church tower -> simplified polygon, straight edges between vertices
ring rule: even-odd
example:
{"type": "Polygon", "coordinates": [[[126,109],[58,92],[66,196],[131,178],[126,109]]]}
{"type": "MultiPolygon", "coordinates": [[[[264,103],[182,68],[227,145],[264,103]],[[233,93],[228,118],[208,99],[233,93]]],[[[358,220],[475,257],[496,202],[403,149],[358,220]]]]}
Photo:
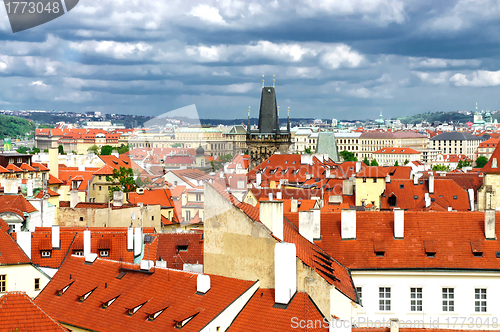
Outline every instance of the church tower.
{"type": "Polygon", "coordinates": [[[249,170],[253,169],[272,155],[278,152],[282,154],[288,153],[291,142],[290,123],[288,118],[287,129],[281,132],[279,124],[279,117],[274,82],[272,86],[264,86],[264,79],[261,96],[259,115],[258,130],[250,131],[250,123],[248,124],[246,142],[248,148],[249,158],[249,170]]]}

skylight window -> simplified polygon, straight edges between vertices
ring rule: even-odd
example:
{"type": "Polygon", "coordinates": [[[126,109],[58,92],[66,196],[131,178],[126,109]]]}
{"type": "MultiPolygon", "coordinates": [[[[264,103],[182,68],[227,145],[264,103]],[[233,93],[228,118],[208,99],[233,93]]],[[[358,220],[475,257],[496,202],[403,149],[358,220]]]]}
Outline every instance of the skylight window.
{"type": "Polygon", "coordinates": [[[132,308],[129,308],[127,311],[127,315],[131,316],[137,312],[146,302],[143,303],[138,305],[132,308]]]}
{"type": "Polygon", "coordinates": [[[148,314],[148,316],[147,320],[149,321],[153,321],[155,319],[163,312],[167,309],[167,308],[168,307],[164,308],[154,313],[150,314],[148,314]]]}
{"type": "Polygon", "coordinates": [[[102,308],[105,309],[109,307],[120,295],[117,296],[109,300],[102,303],[102,308]]]}
{"type": "Polygon", "coordinates": [[[82,302],[86,300],[92,293],[97,287],[95,287],[95,288],[88,292],[83,295],[79,296],[79,302],[82,302]]]}
{"type": "Polygon", "coordinates": [[[66,292],[72,284],[75,281],[72,281],[72,282],[68,284],[68,285],[57,291],[57,295],[60,296],[66,292]]]}

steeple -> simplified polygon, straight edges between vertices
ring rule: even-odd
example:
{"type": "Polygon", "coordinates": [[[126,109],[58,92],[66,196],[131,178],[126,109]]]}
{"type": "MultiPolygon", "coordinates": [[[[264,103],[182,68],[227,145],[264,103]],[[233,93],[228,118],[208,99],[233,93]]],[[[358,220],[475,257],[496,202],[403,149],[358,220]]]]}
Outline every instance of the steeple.
{"type": "Polygon", "coordinates": [[[248,119],[247,130],[247,134],[251,134],[250,119],[250,107],[249,105],[248,114],[248,119]]]}
{"type": "Polygon", "coordinates": [[[279,124],[278,111],[276,99],[275,88],[273,87],[268,87],[264,86],[262,89],[260,108],[258,128],[259,128],[259,133],[271,134],[275,134],[279,133],[279,124]]]}

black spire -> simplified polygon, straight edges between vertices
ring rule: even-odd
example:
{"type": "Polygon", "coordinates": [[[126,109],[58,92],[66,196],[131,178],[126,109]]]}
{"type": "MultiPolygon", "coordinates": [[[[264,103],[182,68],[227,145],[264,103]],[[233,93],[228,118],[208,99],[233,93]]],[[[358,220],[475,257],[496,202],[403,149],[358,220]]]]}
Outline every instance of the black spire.
{"type": "Polygon", "coordinates": [[[259,120],[259,133],[274,134],[279,133],[279,121],[277,107],[275,89],[274,87],[263,87],[262,90],[260,107],[259,120]]]}

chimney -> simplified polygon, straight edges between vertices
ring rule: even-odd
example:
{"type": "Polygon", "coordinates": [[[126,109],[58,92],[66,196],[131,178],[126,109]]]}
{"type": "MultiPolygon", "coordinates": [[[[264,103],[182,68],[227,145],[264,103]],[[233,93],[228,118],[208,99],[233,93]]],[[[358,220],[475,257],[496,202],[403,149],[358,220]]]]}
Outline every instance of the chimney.
{"type": "Polygon", "coordinates": [[[134,247],[134,241],[133,232],[133,228],[131,227],[130,226],[127,230],[127,251],[133,251],[134,247]]]}
{"type": "Polygon", "coordinates": [[[112,151],[111,155],[117,157],[115,158],[119,158],[119,154],[117,150],[112,150],[112,151]]]}
{"type": "Polygon", "coordinates": [[[49,161],[48,165],[49,169],[49,174],[57,178],[58,178],[59,159],[58,156],[58,149],[56,148],[50,148],[49,151],[49,161]]]}
{"type": "Polygon", "coordinates": [[[354,193],[354,180],[350,179],[346,180],[343,180],[342,190],[342,194],[345,195],[353,195],[354,193]]]}
{"type": "Polygon", "coordinates": [[[271,201],[273,200],[273,193],[271,192],[272,193],[268,193],[268,200],[271,201]]]}
{"type": "Polygon", "coordinates": [[[60,226],[54,225],[52,227],[52,248],[53,250],[58,249],[60,249],[60,226]]]}
{"type": "Polygon", "coordinates": [[[167,268],[167,261],[162,260],[160,261],[156,261],[156,265],[154,266],[162,268],[167,268]]]}
{"type": "Polygon", "coordinates": [[[18,194],[19,190],[19,188],[17,179],[4,179],[3,182],[4,190],[4,194],[18,194]]]}
{"type": "Polygon", "coordinates": [[[495,210],[491,209],[487,209],[486,211],[485,209],[485,236],[486,240],[494,240],[496,239],[495,226],[495,210]]]}
{"type": "Polygon", "coordinates": [[[341,210],[341,236],[342,240],[345,240],[356,239],[356,210],[352,209],[345,209],[341,210]]]}
{"type": "Polygon", "coordinates": [[[281,240],[283,240],[283,201],[260,201],[260,214],[259,218],[264,225],[269,228],[274,235],[281,240]]]}
{"type": "Polygon", "coordinates": [[[87,257],[91,252],[91,231],[87,229],[84,232],[84,252],[84,256],[87,257]]]}
{"type": "Polygon", "coordinates": [[[399,319],[395,318],[390,318],[390,332],[399,332],[399,319]]]}
{"type": "Polygon", "coordinates": [[[325,170],[325,178],[328,178],[326,179],[330,178],[330,172],[331,172],[329,168],[325,170]]]}
{"type": "Polygon", "coordinates": [[[313,211],[299,211],[299,233],[310,242],[313,242],[313,211]]]}
{"type": "Polygon", "coordinates": [[[123,204],[123,192],[121,191],[114,191],[113,194],[113,206],[116,207],[121,207],[123,204]]]}
{"type": "Polygon", "coordinates": [[[135,229],[135,233],[134,252],[134,256],[136,257],[142,254],[142,228],[138,227],[136,228],[135,229]]]}
{"type": "Polygon", "coordinates": [[[359,161],[357,161],[355,167],[355,173],[358,173],[361,169],[361,162],[359,161]]]}
{"type": "Polygon", "coordinates": [[[434,175],[431,173],[429,176],[429,194],[434,194],[434,175]]]}
{"type": "Polygon", "coordinates": [[[205,294],[209,291],[211,287],[211,283],[210,276],[208,275],[201,274],[197,276],[197,293],[205,294]]]}
{"type": "Polygon", "coordinates": [[[29,197],[33,197],[33,185],[34,187],[33,181],[35,180],[31,179],[28,179],[27,184],[27,196],[29,197]]]}
{"type": "Polygon", "coordinates": [[[497,158],[492,158],[492,168],[497,168],[497,158]]]}
{"type": "Polygon", "coordinates": [[[141,260],[140,265],[140,269],[144,271],[150,271],[154,266],[154,261],[150,260],[141,260]]]}
{"type": "Polygon", "coordinates": [[[281,200],[282,198],[282,192],[277,192],[276,194],[276,198],[277,200],[281,200]]]}
{"type": "Polygon", "coordinates": [[[313,155],[311,154],[301,154],[301,164],[306,165],[312,165],[313,163],[313,155]]]}
{"type": "Polygon", "coordinates": [[[292,199],[291,202],[291,211],[292,213],[296,213],[298,210],[298,200],[296,199],[292,199]]]}
{"type": "Polygon", "coordinates": [[[394,238],[397,239],[404,239],[404,210],[400,209],[394,209],[394,238]]]}
{"type": "Polygon", "coordinates": [[[17,232],[17,242],[18,244],[27,256],[31,259],[31,232],[17,232]]]}
{"type": "Polygon", "coordinates": [[[470,204],[470,210],[473,211],[474,211],[474,190],[472,189],[468,189],[469,200],[470,204]]]}
{"type": "Polygon", "coordinates": [[[71,190],[70,195],[70,208],[75,208],[76,206],[80,201],[79,193],[78,190],[71,190]]]}
{"type": "Polygon", "coordinates": [[[93,263],[97,258],[99,256],[95,253],[90,253],[87,255],[85,255],[85,262],[89,263],[93,263]]]}
{"type": "Polygon", "coordinates": [[[256,174],[256,186],[259,187],[260,187],[262,179],[262,174],[258,172],[256,174]]]}
{"type": "Polygon", "coordinates": [[[275,303],[280,304],[288,304],[291,299],[297,291],[296,249],[295,244],[282,242],[275,244],[274,270],[275,278],[275,303]]]}
{"type": "Polygon", "coordinates": [[[391,183],[391,181],[390,174],[387,174],[385,180],[386,183],[391,183]]]}

